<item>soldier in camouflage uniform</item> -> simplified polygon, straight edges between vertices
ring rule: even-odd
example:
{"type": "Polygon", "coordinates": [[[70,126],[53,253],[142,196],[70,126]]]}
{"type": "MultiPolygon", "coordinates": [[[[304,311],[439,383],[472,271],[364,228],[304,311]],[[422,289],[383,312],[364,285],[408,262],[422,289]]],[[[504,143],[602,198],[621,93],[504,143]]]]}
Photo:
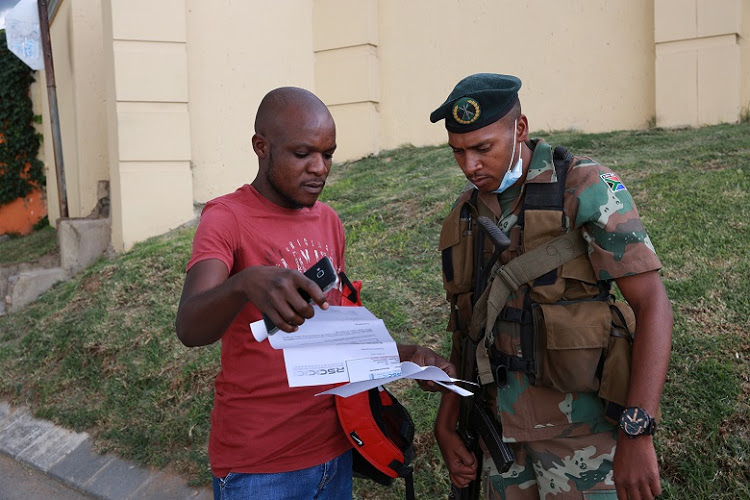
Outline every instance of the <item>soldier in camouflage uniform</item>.
{"type": "MultiPolygon", "coordinates": [[[[537,383],[524,371],[509,371],[506,383],[491,386],[504,437],[515,453],[516,460],[507,472],[499,474],[490,459],[483,462],[486,498],[518,499],[619,498],[650,499],[662,493],[653,439],[652,416],[657,414],[671,349],[672,310],[658,272],[661,267],[629,192],[614,172],[589,158],[573,157],[568,166],[563,201],[563,230],[578,231],[585,240],[588,252],[558,268],[557,283],[562,283],[553,298],[545,297],[550,287],[523,285],[507,299],[506,309],[520,311],[532,301],[546,303],[597,296],[597,290],[614,280],[635,314],[637,333],[633,342],[631,376],[625,405],[619,428],[605,418],[605,409],[596,388],[577,391],[563,391],[537,383]],[[645,424],[633,430],[631,421],[639,421],[645,415],[645,424]]],[[[431,114],[432,123],[445,118],[449,144],[460,167],[481,202],[490,209],[499,227],[510,237],[511,245],[499,258],[503,264],[534,247],[533,220],[527,214],[523,232],[518,226],[529,184],[557,183],[552,148],[542,140],[529,140],[528,118],[522,114],[517,94],[521,81],[509,75],[477,74],[462,80],[442,105],[431,114]]],[[[453,484],[461,488],[478,477],[477,461],[456,432],[459,399],[454,393],[444,394],[434,430],[453,484]]],[[[522,356],[519,322],[500,317],[494,327],[496,351],[513,356],[522,356]]],[[[556,325],[560,331],[567,326],[568,335],[583,335],[587,325],[556,325]]],[[[453,363],[458,364],[456,318],[452,317],[450,330],[454,331],[453,363]]],[[[456,243],[446,236],[449,216],[441,236],[441,248],[456,243]]]]}

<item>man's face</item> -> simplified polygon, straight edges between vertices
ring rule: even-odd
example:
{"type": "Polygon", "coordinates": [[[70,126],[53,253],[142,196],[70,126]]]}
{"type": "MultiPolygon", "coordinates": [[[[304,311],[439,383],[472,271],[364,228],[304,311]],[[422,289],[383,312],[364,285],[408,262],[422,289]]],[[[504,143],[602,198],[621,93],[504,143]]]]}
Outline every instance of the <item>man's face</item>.
{"type": "Polygon", "coordinates": [[[262,193],[266,198],[280,206],[294,209],[312,206],[322,191],[331,167],[333,153],[336,148],[335,125],[329,112],[310,112],[287,109],[281,113],[274,131],[266,139],[269,145],[266,169],[260,173],[265,176],[264,188],[262,193]]]}
{"type": "Polygon", "coordinates": [[[492,192],[498,188],[509,167],[514,148],[514,122],[506,117],[477,130],[466,133],[460,133],[448,132],[448,142],[453,151],[456,160],[467,179],[475,185],[481,192],[492,192]]]}

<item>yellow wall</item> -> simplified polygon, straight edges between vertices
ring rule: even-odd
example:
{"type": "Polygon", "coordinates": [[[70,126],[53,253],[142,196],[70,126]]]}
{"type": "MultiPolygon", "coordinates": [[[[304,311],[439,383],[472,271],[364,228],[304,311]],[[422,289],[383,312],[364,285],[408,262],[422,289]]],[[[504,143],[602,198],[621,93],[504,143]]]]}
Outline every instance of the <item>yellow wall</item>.
{"type": "MultiPolygon", "coordinates": [[[[97,181],[108,179],[105,99],[104,85],[101,9],[99,0],[67,0],[61,2],[50,27],[62,143],[69,217],[84,217],[90,214],[97,204],[97,181]]],[[[54,168],[54,155],[47,97],[45,71],[40,71],[37,78],[41,88],[40,94],[43,112],[44,156],[47,168],[47,201],[50,221],[54,224],[60,213],[57,192],[57,181],[54,168]]]]}
{"type": "Polygon", "coordinates": [[[696,126],[737,120],[742,108],[749,101],[747,67],[742,71],[743,50],[747,61],[747,19],[744,23],[745,29],[743,34],[743,18],[747,18],[750,7],[750,0],[655,0],[656,84],[655,88],[656,108],[656,124],[662,126],[696,126]]]}
{"type": "MultiPolygon", "coordinates": [[[[87,216],[97,203],[97,181],[110,180],[113,246],[120,251],[149,236],[164,232],[193,217],[194,206],[253,180],[258,166],[250,144],[258,101],[271,89],[285,85],[301,86],[316,92],[331,110],[337,123],[337,162],[408,144],[439,144],[446,140],[443,124],[430,124],[428,117],[461,77],[481,71],[511,73],[522,78],[521,100],[533,130],[574,129],[589,132],[641,128],[653,123],[662,126],[691,126],[738,120],[743,109],[750,110],[750,0],[528,0],[524,2],[459,0],[241,0],[62,0],[51,26],[71,217],[87,216]]],[[[55,172],[49,169],[47,195],[51,221],[57,216],[55,172]]],[[[44,140],[44,155],[49,166],[53,156],[51,140],[44,140]]],[[[44,138],[51,138],[48,120],[44,122],[44,138]]]]}
{"type": "Polygon", "coordinates": [[[286,0],[281,2],[212,0],[186,0],[189,104],[194,201],[201,203],[252,181],[257,171],[257,159],[252,150],[250,139],[254,132],[254,117],[260,100],[272,88],[289,85],[314,89],[312,41],[312,2],[308,0],[286,0]]]}
{"type": "Polygon", "coordinates": [[[741,32],[739,38],[741,69],[740,73],[741,77],[740,100],[742,107],[742,112],[746,118],[750,118],[750,0],[744,0],[741,4],[741,32]]]}
{"type": "Polygon", "coordinates": [[[134,243],[175,228],[193,217],[192,177],[190,168],[191,150],[187,76],[186,13],[184,0],[104,0],[102,4],[107,83],[107,98],[112,230],[112,244],[116,250],[128,250],[134,243]]]}
{"type": "Polygon", "coordinates": [[[338,0],[314,0],[313,41],[315,57],[315,92],[328,105],[337,124],[337,141],[338,147],[335,158],[339,160],[359,157],[381,150],[381,136],[382,118],[379,107],[382,84],[381,61],[379,57],[379,2],[375,0],[363,0],[356,2],[342,2],[338,0]]]}
{"type": "Polygon", "coordinates": [[[387,0],[380,2],[380,32],[382,148],[393,148],[403,143],[432,144],[446,141],[443,125],[429,125],[428,114],[443,102],[457,81],[469,74],[480,72],[511,73],[523,80],[520,96],[532,129],[570,129],[598,131],[644,127],[653,113],[653,9],[651,0],[601,1],[574,0],[551,2],[540,0],[487,2],[432,0],[402,2],[387,0]]]}

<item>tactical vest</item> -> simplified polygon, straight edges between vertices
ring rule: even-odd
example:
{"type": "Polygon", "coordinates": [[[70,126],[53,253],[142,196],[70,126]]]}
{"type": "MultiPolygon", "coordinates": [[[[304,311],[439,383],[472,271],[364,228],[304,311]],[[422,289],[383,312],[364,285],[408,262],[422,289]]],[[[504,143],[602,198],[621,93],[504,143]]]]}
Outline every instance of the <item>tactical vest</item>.
{"type": "Polygon", "coordinates": [[[444,286],[451,304],[451,315],[448,328],[454,335],[454,359],[458,359],[456,338],[468,334],[477,344],[477,360],[482,384],[488,381],[482,374],[484,364],[497,385],[506,385],[509,371],[523,371],[533,385],[551,387],[562,392],[598,392],[605,399],[624,405],[629,377],[630,345],[635,328],[634,315],[626,303],[615,302],[610,292],[610,282],[597,280],[586,253],[586,246],[579,234],[569,234],[570,224],[563,211],[565,182],[571,157],[565,148],[557,147],[553,155],[557,183],[526,183],[524,203],[516,225],[510,230],[511,245],[501,255],[491,272],[482,297],[476,292],[484,286],[481,268],[492,248],[477,235],[475,220],[480,215],[490,216],[496,223],[501,213],[496,201],[474,190],[462,193],[443,225],[440,243],[442,253],[444,286]],[[486,307],[487,296],[497,278],[512,283],[510,287],[523,295],[523,308],[511,308],[503,301],[493,324],[486,307]],[[520,353],[508,348],[508,339],[494,338],[494,333],[516,328],[520,335],[520,353]],[[579,249],[556,262],[545,255],[556,253],[561,241],[565,247],[575,244],[579,249]],[[540,274],[536,263],[528,263],[528,257],[541,255],[542,262],[550,261],[554,267],[540,274]],[[534,277],[527,282],[506,277],[506,267],[515,275],[534,277]],[[619,338],[617,362],[608,362],[615,343],[619,338]],[[522,262],[519,272],[513,273],[514,265],[522,262]],[[483,249],[480,256],[475,250],[478,246],[483,249]],[[518,258],[527,253],[527,260],[518,258]],[[489,363],[480,358],[487,356],[489,363]]]}

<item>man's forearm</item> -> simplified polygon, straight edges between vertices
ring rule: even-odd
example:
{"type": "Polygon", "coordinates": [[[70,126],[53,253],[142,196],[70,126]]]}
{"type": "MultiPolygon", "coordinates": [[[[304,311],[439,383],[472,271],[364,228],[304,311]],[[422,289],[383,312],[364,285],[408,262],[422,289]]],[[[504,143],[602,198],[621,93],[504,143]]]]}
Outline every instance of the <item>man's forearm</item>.
{"type": "Polygon", "coordinates": [[[651,303],[636,312],[636,333],[634,341],[630,382],[627,401],[627,406],[640,406],[652,415],[656,414],[666,378],[671,348],[672,314],[668,304],[657,302],[651,303]]]}
{"type": "Polygon", "coordinates": [[[459,416],[461,396],[453,392],[443,393],[435,422],[435,433],[448,430],[455,431],[457,426],[459,416]]]}
{"type": "Polygon", "coordinates": [[[247,305],[248,301],[244,294],[235,287],[232,278],[211,289],[196,293],[182,300],[178,309],[176,324],[177,337],[187,346],[192,347],[212,344],[221,338],[239,312],[247,305]]]}
{"type": "Polygon", "coordinates": [[[640,406],[652,415],[656,414],[666,376],[670,356],[673,320],[671,305],[658,273],[654,271],[617,280],[618,286],[633,309],[636,317],[636,330],[634,339],[631,372],[627,401],[627,406],[640,406]]]}
{"type": "MultiPolygon", "coordinates": [[[[618,287],[635,312],[636,324],[630,379],[626,407],[636,406],[642,408],[652,416],[656,416],[665,380],[671,349],[672,323],[672,309],[657,271],[617,279],[618,287]]],[[[614,478],[619,498],[652,498],[661,494],[658,464],[652,435],[642,435],[632,438],[621,429],[619,432],[613,466],[614,478]]]]}

